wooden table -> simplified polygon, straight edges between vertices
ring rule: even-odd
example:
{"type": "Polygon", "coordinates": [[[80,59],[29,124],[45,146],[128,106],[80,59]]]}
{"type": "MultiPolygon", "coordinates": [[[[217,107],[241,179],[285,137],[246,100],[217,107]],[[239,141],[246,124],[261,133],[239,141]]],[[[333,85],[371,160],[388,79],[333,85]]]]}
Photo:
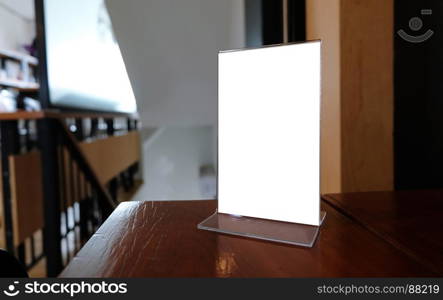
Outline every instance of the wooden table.
{"type": "MultiPolygon", "coordinates": [[[[382,232],[389,226],[376,224],[389,224],[392,216],[401,216],[401,203],[397,203],[396,210],[389,212],[389,206],[382,206],[380,214],[376,214],[376,201],[383,202],[382,198],[375,200],[379,195],[375,194],[369,195],[361,194],[362,199],[375,201],[373,211],[374,217],[367,215],[365,210],[358,210],[352,205],[348,213],[343,213],[347,199],[360,199],[356,194],[348,197],[335,195],[326,197],[322,203],[323,208],[327,213],[326,221],[322,227],[316,244],[311,249],[214,233],[197,229],[197,224],[214,212],[216,208],[216,201],[130,202],[121,204],[74,258],[61,275],[61,277],[335,277],[434,276],[443,274],[440,268],[429,265],[429,260],[439,257],[441,265],[443,254],[437,250],[430,250],[431,256],[427,257],[427,252],[419,247],[414,247],[414,239],[402,239],[396,244],[392,242],[403,235],[395,235],[395,230],[382,232]]],[[[438,238],[432,235],[429,239],[429,243],[438,238]]],[[[399,218],[397,222],[402,223],[403,218],[399,218]]],[[[415,228],[408,223],[406,227],[415,228]]],[[[434,244],[441,246],[441,241],[434,244]]]]}
{"type": "Polygon", "coordinates": [[[323,200],[330,204],[343,214],[408,255],[414,259],[440,275],[443,275],[443,190],[429,190],[427,191],[409,191],[387,192],[357,193],[326,195],[323,200]]]}

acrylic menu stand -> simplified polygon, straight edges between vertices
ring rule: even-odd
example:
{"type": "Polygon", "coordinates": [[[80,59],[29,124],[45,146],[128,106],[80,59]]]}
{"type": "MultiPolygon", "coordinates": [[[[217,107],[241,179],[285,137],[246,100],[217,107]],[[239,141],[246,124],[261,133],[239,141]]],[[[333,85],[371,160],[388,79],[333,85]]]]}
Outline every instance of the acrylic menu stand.
{"type": "Polygon", "coordinates": [[[294,245],[298,246],[311,247],[313,246],[318,235],[320,227],[325,219],[326,214],[323,210],[320,215],[320,226],[314,226],[302,224],[285,222],[263,219],[230,215],[216,212],[198,225],[199,229],[240,236],[276,242],[294,245]]]}
{"type": "Polygon", "coordinates": [[[320,210],[320,113],[321,41],[310,42],[222,52],[219,55],[218,149],[218,210],[198,225],[198,229],[306,247],[313,247],[326,214],[320,210]]]}

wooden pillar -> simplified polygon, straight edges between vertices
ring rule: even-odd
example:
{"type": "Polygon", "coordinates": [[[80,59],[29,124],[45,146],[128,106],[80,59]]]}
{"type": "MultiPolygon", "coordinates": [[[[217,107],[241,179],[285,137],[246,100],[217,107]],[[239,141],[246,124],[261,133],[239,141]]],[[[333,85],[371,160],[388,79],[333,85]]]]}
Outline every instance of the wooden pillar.
{"type": "Polygon", "coordinates": [[[321,192],[324,193],[393,190],[393,37],[393,0],[307,0],[306,9],[307,39],[322,39],[323,55],[322,100],[322,149],[321,192]]]}
{"type": "Polygon", "coordinates": [[[342,170],[341,163],[341,133],[340,126],[341,122],[340,97],[340,0],[306,0],[306,35],[308,40],[318,39],[322,39],[322,100],[321,117],[322,121],[321,132],[321,193],[333,193],[341,191],[341,174],[342,170]]]}

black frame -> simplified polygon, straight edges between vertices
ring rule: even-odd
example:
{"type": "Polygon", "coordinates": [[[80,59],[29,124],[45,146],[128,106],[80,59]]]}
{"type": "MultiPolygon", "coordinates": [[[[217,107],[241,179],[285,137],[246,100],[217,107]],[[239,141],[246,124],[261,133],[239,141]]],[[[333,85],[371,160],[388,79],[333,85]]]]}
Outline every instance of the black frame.
{"type": "MultiPolygon", "coordinates": [[[[284,42],[284,5],[283,0],[245,0],[245,7],[246,31],[246,47],[256,47],[266,45],[280,44],[284,42]]],[[[287,15],[288,43],[306,41],[306,0],[287,0],[287,15]]]]}
{"type": "Polygon", "coordinates": [[[47,109],[51,107],[49,97],[49,89],[47,69],[46,42],[45,27],[44,0],[35,0],[36,26],[36,37],[38,52],[39,65],[38,70],[38,74],[40,82],[39,96],[39,100],[43,109],[47,109]]]}
{"type": "Polygon", "coordinates": [[[288,42],[292,42],[305,41],[306,39],[306,4],[305,0],[288,0],[288,42]]]}

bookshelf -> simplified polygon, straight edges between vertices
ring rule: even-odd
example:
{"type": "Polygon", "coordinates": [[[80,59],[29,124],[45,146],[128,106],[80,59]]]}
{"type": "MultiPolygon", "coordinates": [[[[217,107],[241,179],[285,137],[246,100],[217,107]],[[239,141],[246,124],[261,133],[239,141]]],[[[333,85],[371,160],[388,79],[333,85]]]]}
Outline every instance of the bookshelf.
{"type": "Polygon", "coordinates": [[[25,63],[33,67],[37,67],[38,65],[38,59],[32,56],[20,53],[15,51],[5,50],[0,49],[0,59],[8,59],[13,60],[20,63],[25,63]]]}
{"type": "Polygon", "coordinates": [[[20,109],[24,107],[23,101],[24,97],[29,96],[36,97],[40,87],[34,78],[37,73],[36,70],[38,66],[39,62],[37,58],[19,52],[0,49],[0,73],[0,88],[12,89],[18,91],[17,102],[17,108],[20,109]],[[8,60],[18,65],[13,67],[18,71],[17,78],[8,77],[7,64],[8,60]]]}
{"type": "Polygon", "coordinates": [[[39,88],[39,84],[37,83],[30,82],[26,82],[22,80],[8,79],[0,79],[0,86],[7,88],[13,88],[19,91],[20,92],[25,92],[29,93],[34,92],[38,92],[39,88]]]}
{"type": "Polygon", "coordinates": [[[12,61],[18,64],[21,74],[21,79],[13,78],[8,78],[5,76],[0,76],[0,86],[10,88],[14,88],[18,90],[27,91],[38,91],[39,86],[38,83],[31,80],[31,70],[35,75],[35,71],[38,66],[38,59],[32,56],[20,53],[15,51],[5,50],[0,49],[0,70],[6,70],[6,61],[12,61]]]}

